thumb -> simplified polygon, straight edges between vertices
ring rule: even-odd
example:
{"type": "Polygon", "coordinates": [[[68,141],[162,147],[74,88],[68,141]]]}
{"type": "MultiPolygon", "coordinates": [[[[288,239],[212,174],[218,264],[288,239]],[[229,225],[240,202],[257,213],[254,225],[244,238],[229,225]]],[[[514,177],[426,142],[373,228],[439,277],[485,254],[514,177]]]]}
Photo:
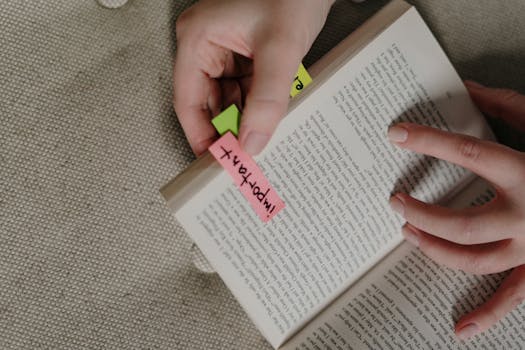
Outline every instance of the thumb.
{"type": "Polygon", "coordinates": [[[477,309],[460,319],[456,326],[456,334],[460,339],[464,340],[484,331],[488,329],[502,318],[509,312],[520,304],[525,299],[525,264],[514,269],[491,298],[477,309]]]}
{"type": "Polygon", "coordinates": [[[509,89],[491,88],[486,87],[478,83],[471,81],[465,81],[465,83],[473,100],[480,109],[483,112],[493,117],[501,118],[510,125],[519,129],[525,131],[525,96],[520,94],[515,91],[509,89]]]}
{"type": "Polygon", "coordinates": [[[301,49],[291,49],[289,43],[273,38],[258,46],[254,53],[253,70],[253,79],[246,100],[241,121],[239,136],[241,147],[248,153],[252,155],[259,154],[268,142],[275,129],[287,110],[288,106],[290,90],[294,76],[299,66],[302,56],[301,49]]]}

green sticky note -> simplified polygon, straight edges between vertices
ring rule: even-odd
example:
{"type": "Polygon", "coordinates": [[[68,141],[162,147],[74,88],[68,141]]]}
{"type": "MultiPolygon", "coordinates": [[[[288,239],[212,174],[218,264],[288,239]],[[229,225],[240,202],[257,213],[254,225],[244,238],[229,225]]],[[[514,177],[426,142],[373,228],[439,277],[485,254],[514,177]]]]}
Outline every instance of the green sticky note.
{"type": "Polygon", "coordinates": [[[238,109],[235,104],[233,104],[223,111],[218,115],[211,120],[212,124],[213,124],[217,131],[221,136],[229,131],[231,131],[235,136],[239,136],[238,135],[240,120],[240,113],[238,109]]]}
{"type": "Polygon", "coordinates": [[[292,98],[293,97],[297,95],[299,93],[307,86],[312,82],[312,79],[305,68],[303,64],[301,63],[299,67],[298,71],[293,82],[290,94],[292,98]]]}

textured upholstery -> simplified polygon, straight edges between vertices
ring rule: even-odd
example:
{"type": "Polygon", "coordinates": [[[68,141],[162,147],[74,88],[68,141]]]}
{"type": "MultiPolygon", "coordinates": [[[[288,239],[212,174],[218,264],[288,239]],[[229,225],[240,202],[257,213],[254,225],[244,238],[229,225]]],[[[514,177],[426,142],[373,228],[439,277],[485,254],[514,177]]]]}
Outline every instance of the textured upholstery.
{"type": "MultiPolygon", "coordinates": [[[[94,0],[1,0],[0,5],[0,349],[270,349],[217,276],[202,274],[191,264],[190,241],[169,214],[158,192],[161,185],[187,166],[193,158],[172,108],[172,60],[175,50],[174,21],[190,1],[162,0],[131,0],[122,8],[115,10],[104,9],[94,0]]],[[[508,86],[525,92],[525,3],[521,0],[422,0],[413,1],[436,34],[462,76],[476,79],[486,84],[508,86]]],[[[370,0],[361,4],[340,0],[335,6],[324,30],[305,60],[308,66],[377,10],[386,1],[370,0]]],[[[498,133],[508,143],[516,145],[522,141],[497,124],[498,133]]]]}

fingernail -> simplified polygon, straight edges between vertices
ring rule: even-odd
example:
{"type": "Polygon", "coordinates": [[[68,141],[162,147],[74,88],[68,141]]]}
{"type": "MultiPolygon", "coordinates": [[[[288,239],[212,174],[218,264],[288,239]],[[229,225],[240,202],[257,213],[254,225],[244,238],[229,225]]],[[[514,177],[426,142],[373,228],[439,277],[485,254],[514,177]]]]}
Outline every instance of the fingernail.
{"type": "Polygon", "coordinates": [[[456,332],[456,336],[461,340],[466,340],[477,334],[479,330],[478,326],[474,323],[471,323],[463,327],[456,332]]]}
{"type": "Polygon", "coordinates": [[[264,147],[269,141],[269,136],[258,132],[252,131],[247,136],[244,140],[243,147],[244,151],[251,155],[256,155],[261,152],[264,147]]]}
{"type": "Polygon", "coordinates": [[[404,215],[404,203],[396,196],[392,196],[390,199],[389,203],[392,209],[393,210],[402,216],[404,215]]]}
{"type": "Polygon", "coordinates": [[[406,225],[402,228],[402,232],[406,240],[410,243],[416,247],[419,247],[419,238],[418,234],[406,225]]]}
{"type": "Polygon", "coordinates": [[[465,81],[465,85],[467,85],[467,87],[478,89],[486,88],[485,87],[485,86],[475,81],[470,80],[466,80],[468,81],[465,81]]]}
{"type": "Polygon", "coordinates": [[[397,126],[393,126],[389,128],[387,135],[388,139],[392,142],[404,142],[406,141],[408,136],[408,132],[405,128],[397,126]]]}

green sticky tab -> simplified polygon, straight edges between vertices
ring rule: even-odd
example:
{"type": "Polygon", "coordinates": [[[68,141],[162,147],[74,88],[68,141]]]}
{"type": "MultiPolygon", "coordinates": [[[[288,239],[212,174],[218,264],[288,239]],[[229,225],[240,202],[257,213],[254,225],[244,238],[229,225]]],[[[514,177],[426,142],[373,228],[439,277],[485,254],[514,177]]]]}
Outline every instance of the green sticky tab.
{"type": "Polygon", "coordinates": [[[298,71],[292,85],[291,91],[290,93],[291,97],[294,97],[299,93],[307,86],[312,82],[312,78],[310,76],[302,63],[301,63],[299,67],[298,71]]]}
{"type": "Polygon", "coordinates": [[[234,103],[225,110],[211,120],[212,124],[213,124],[217,131],[221,136],[229,131],[230,131],[236,136],[238,136],[239,127],[240,119],[240,113],[238,109],[234,103]]]}

